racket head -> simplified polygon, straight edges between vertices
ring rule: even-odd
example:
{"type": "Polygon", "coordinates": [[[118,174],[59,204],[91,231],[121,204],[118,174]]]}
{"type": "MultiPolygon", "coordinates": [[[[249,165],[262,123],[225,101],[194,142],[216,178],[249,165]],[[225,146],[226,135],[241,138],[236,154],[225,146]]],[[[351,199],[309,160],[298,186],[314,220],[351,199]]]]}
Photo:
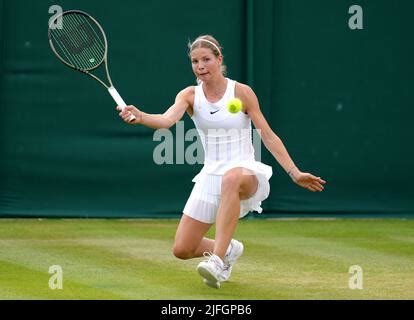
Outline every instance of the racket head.
{"type": "Polygon", "coordinates": [[[58,15],[49,23],[48,33],[49,43],[52,50],[58,58],[62,62],[69,67],[80,71],[86,73],[97,68],[103,63],[107,56],[108,46],[106,36],[102,27],[91,15],[79,10],[69,10],[58,15]],[[61,24],[58,24],[59,19],[61,19],[61,24]]]}

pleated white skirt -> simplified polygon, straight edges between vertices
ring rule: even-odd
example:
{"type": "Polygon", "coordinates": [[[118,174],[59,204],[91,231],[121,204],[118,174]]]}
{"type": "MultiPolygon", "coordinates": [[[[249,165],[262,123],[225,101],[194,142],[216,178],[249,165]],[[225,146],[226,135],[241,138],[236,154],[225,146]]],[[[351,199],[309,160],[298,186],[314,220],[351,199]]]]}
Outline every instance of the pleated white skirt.
{"type": "MultiPolygon", "coordinates": [[[[192,179],[195,184],[184,208],[183,213],[199,221],[211,224],[215,222],[217,213],[221,199],[221,184],[223,175],[208,173],[202,169],[201,172],[192,179]]],[[[236,164],[228,169],[236,167],[242,167],[250,170],[245,173],[251,175],[251,171],[255,174],[258,180],[258,187],[256,193],[248,199],[240,201],[240,212],[239,219],[245,216],[251,211],[262,212],[261,203],[269,196],[270,190],[269,180],[272,175],[272,168],[269,166],[257,161],[251,161],[240,164],[236,164]]]]}

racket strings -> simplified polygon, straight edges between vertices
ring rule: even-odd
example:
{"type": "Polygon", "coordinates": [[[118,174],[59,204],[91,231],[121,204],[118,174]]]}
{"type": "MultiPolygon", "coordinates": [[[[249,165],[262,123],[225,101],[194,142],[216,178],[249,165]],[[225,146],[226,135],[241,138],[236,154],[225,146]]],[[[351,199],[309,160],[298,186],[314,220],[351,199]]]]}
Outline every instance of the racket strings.
{"type": "MultiPolygon", "coordinates": [[[[99,41],[100,46],[97,48],[102,49],[102,53],[104,53],[104,52],[105,46],[106,48],[105,42],[102,35],[99,35],[97,31],[96,33],[96,28],[93,27],[90,21],[90,19],[84,19],[94,34],[95,38],[99,41]]],[[[75,15],[75,18],[77,18],[79,17],[75,15]]]]}
{"type": "Polygon", "coordinates": [[[68,14],[67,17],[71,27],[73,25],[72,31],[73,39],[77,46],[71,50],[74,55],[85,69],[92,68],[103,58],[104,54],[104,48],[101,41],[100,45],[95,41],[100,39],[88,21],[88,19],[76,14],[68,14]]]}
{"type": "Polygon", "coordinates": [[[86,16],[79,14],[71,14],[63,15],[63,28],[51,30],[51,35],[53,40],[57,45],[60,50],[62,59],[79,69],[84,70],[89,70],[98,66],[104,58],[106,49],[106,42],[102,33],[95,24],[95,23],[86,16]]]}
{"type": "MultiPolygon", "coordinates": [[[[79,40],[75,37],[75,33],[72,31],[69,37],[68,32],[64,31],[56,31],[55,35],[51,34],[53,38],[59,47],[62,51],[64,60],[65,60],[77,68],[85,70],[92,68],[94,66],[86,59],[84,54],[74,53],[73,49],[74,45],[79,46],[79,40]]],[[[83,53],[85,48],[80,52],[83,53]]]]}
{"type": "MultiPolygon", "coordinates": [[[[102,37],[99,36],[91,24],[88,18],[80,19],[80,15],[73,15],[71,16],[78,25],[77,32],[80,28],[86,32],[78,32],[75,34],[82,39],[87,43],[87,41],[92,41],[97,45],[86,46],[86,54],[91,55],[95,57],[97,61],[101,60],[100,57],[103,57],[105,53],[105,46],[101,39],[102,37]],[[97,40],[100,43],[96,43],[97,40]]],[[[81,52],[84,53],[85,51],[81,52]]]]}

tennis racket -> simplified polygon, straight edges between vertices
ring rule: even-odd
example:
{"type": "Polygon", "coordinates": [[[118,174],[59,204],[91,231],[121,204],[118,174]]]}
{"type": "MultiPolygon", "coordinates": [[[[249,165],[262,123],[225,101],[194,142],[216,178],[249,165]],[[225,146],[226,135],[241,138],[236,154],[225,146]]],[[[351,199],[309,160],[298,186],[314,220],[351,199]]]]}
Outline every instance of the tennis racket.
{"type": "MultiPolygon", "coordinates": [[[[125,107],[126,104],[113,85],[108,69],[108,43],[103,29],[97,21],[87,13],[77,10],[69,10],[58,15],[49,23],[48,33],[49,43],[52,50],[60,61],[69,67],[90,76],[106,88],[119,107],[125,107]],[[106,83],[91,72],[95,70],[102,65],[104,63],[108,82],[106,83]]],[[[131,114],[129,122],[134,120],[135,116],[131,114]]]]}

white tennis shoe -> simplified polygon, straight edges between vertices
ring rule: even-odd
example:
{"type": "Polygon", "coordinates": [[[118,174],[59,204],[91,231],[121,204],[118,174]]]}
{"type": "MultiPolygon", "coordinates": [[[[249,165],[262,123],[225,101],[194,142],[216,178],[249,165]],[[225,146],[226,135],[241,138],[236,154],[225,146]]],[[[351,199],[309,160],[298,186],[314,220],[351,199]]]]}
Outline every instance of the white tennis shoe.
{"type": "Polygon", "coordinates": [[[244,250],[244,247],[242,243],[234,239],[232,239],[230,243],[230,248],[228,252],[225,256],[223,260],[224,266],[223,270],[221,274],[221,281],[227,281],[230,277],[232,270],[233,266],[242,254],[244,250]]]}
{"type": "Polygon", "coordinates": [[[198,273],[204,278],[204,283],[209,286],[214,288],[219,289],[221,285],[220,284],[222,277],[223,267],[224,269],[224,264],[220,257],[214,254],[208,253],[210,252],[205,252],[204,255],[205,257],[209,257],[207,260],[203,261],[198,264],[197,269],[198,273]]]}

